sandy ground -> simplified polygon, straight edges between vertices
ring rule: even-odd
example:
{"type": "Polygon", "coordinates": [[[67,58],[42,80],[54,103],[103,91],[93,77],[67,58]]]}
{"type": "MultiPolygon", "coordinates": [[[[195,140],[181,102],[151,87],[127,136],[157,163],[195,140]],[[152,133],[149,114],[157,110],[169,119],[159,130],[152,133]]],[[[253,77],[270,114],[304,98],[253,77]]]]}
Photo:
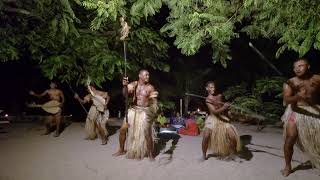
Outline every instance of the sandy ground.
{"type": "Polygon", "coordinates": [[[281,129],[271,128],[266,128],[261,132],[257,132],[255,126],[236,125],[244,141],[245,147],[241,157],[234,161],[228,161],[218,160],[214,157],[210,158],[206,161],[201,161],[201,136],[194,137],[188,136],[183,136],[177,141],[170,140],[161,142],[162,148],[155,161],[152,162],[147,159],[141,160],[131,160],[124,157],[114,157],[110,154],[116,152],[118,144],[118,133],[111,135],[107,145],[101,146],[99,140],[90,141],[82,139],[84,136],[83,123],[74,123],[67,127],[60,137],[54,139],[53,134],[46,136],[42,136],[38,135],[44,130],[39,124],[33,123],[23,124],[21,123],[10,126],[9,133],[0,133],[0,180],[118,180],[122,180],[126,179],[133,180],[193,180],[197,179],[202,180],[266,180],[293,179],[320,180],[320,171],[309,166],[304,166],[301,164],[307,160],[297,148],[294,154],[293,166],[297,170],[287,178],[282,177],[279,171],[282,167],[284,163],[282,152],[282,146],[283,142],[281,133],[281,129]]]}

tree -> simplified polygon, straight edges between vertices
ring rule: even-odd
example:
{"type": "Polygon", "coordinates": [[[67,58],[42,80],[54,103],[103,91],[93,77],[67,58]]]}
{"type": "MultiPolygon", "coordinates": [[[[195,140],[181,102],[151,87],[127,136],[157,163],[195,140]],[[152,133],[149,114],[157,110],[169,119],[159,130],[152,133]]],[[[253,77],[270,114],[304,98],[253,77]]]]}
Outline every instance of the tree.
{"type": "Polygon", "coordinates": [[[282,96],[282,88],[285,78],[281,77],[274,76],[270,77],[260,78],[256,80],[253,87],[248,86],[247,82],[242,82],[241,84],[229,87],[224,93],[226,100],[230,101],[234,105],[231,109],[231,112],[235,113],[239,121],[242,118],[249,120],[256,119],[255,115],[262,115],[266,118],[265,120],[270,123],[271,122],[273,123],[278,121],[283,113],[284,109],[281,94],[282,96]]]}
{"type": "Polygon", "coordinates": [[[278,42],[281,46],[276,55],[278,57],[287,49],[292,50],[299,53],[299,56],[304,56],[311,48],[320,50],[320,15],[319,17],[320,6],[319,2],[316,0],[299,1],[301,0],[272,0],[268,1],[246,0],[243,7],[244,11],[250,11],[250,16],[246,17],[250,23],[250,24],[241,30],[245,32],[253,38],[263,37],[268,38],[277,38],[278,42]]]}
{"type": "Polygon", "coordinates": [[[194,93],[201,94],[205,91],[203,86],[205,82],[202,80],[211,73],[213,69],[211,67],[207,67],[203,68],[198,62],[195,58],[189,58],[183,59],[180,57],[174,60],[174,64],[171,68],[172,72],[161,79],[169,79],[161,83],[160,90],[160,94],[161,98],[166,99],[178,98],[183,99],[183,113],[186,115],[189,109],[190,100],[191,100],[190,96],[187,96],[186,93],[194,93]]]}
{"type": "Polygon", "coordinates": [[[299,56],[304,56],[311,48],[320,49],[320,17],[318,13],[320,10],[320,3],[316,0],[310,0],[306,1],[296,0],[272,0],[268,1],[254,0],[239,0],[231,1],[221,0],[213,1],[205,0],[195,1],[191,0],[177,1],[172,0],[166,1],[171,11],[168,23],[161,31],[168,32],[170,36],[176,36],[175,46],[181,48],[183,53],[188,55],[192,55],[197,52],[199,48],[205,44],[211,44],[213,48],[213,56],[214,62],[220,61],[226,67],[226,59],[230,59],[229,50],[228,46],[231,39],[239,37],[239,32],[245,32],[252,38],[256,39],[261,37],[278,39],[278,44],[281,45],[276,55],[277,58],[287,49],[292,50],[299,53],[299,56]]]}
{"type": "Polygon", "coordinates": [[[231,40],[239,37],[240,32],[244,32],[254,39],[267,38],[277,39],[280,46],[277,53],[277,57],[287,49],[298,52],[301,57],[313,48],[320,49],[320,18],[318,14],[320,5],[316,0],[271,0],[267,1],[257,0],[214,0],[100,0],[62,0],[58,1],[46,0],[31,0],[27,2],[19,0],[2,0],[0,4],[1,21],[6,22],[0,25],[0,33],[2,38],[0,42],[0,57],[2,62],[21,59],[26,57],[40,63],[45,75],[50,78],[57,77],[62,80],[81,80],[90,75],[98,83],[107,79],[111,79],[121,73],[125,65],[130,69],[134,69],[140,66],[146,66],[165,71],[169,71],[169,65],[165,62],[168,45],[160,33],[158,29],[154,29],[152,23],[153,17],[163,6],[167,6],[170,12],[166,23],[161,29],[161,33],[175,38],[174,44],[184,55],[195,55],[202,46],[211,46],[213,63],[221,63],[225,68],[230,57],[230,44],[231,40]],[[124,15],[132,29],[128,42],[128,50],[129,64],[124,65],[123,60],[122,44],[118,37],[120,26],[118,19],[124,15]]]}
{"type": "Polygon", "coordinates": [[[318,14],[320,8],[320,4],[315,0],[309,0],[305,1],[297,0],[272,0],[268,1],[256,0],[234,0],[232,1],[224,0],[130,0],[124,5],[124,0],[112,0],[107,3],[103,3],[99,0],[85,0],[85,2],[90,2],[96,5],[98,22],[102,22],[111,17],[115,17],[115,14],[123,14],[127,8],[130,9],[130,19],[132,24],[139,24],[141,18],[148,18],[158,12],[163,5],[167,5],[170,10],[170,14],[167,20],[167,24],[162,27],[161,32],[165,33],[171,37],[175,37],[175,44],[181,51],[184,55],[193,55],[199,51],[199,48],[205,45],[211,45],[213,50],[213,62],[220,62],[225,68],[227,64],[226,60],[231,59],[229,47],[231,39],[238,38],[240,32],[244,32],[254,39],[261,38],[273,38],[277,39],[280,46],[276,55],[278,57],[287,49],[297,51],[301,57],[305,54],[312,48],[320,49],[320,18],[318,14]]]}
{"type": "Polygon", "coordinates": [[[89,75],[95,83],[99,84],[107,79],[112,79],[123,72],[124,65],[126,66],[130,69],[135,69],[141,66],[149,66],[156,69],[169,70],[167,63],[163,60],[166,56],[167,44],[161,37],[158,32],[148,27],[148,22],[144,21],[145,24],[135,28],[130,34],[130,39],[128,46],[129,64],[124,64],[123,59],[123,55],[122,44],[119,39],[119,34],[120,24],[116,21],[110,21],[99,28],[99,30],[92,30],[89,28],[92,20],[92,24],[97,23],[92,15],[92,10],[84,10],[82,2],[75,0],[62,0],[58,1],[44,0],[33,0],[26,2],[19,0],[5,0],[0,3],[1,22],[2,21],[7,23],[0,25],[0,32],[2,39],[0,39],[0,57],[2,62],[13,60],[27,59],[32,63],[39,64],[45,75],[48,79],[57,78],[63,81],[75,81],[81,84],[89,75]]]}
{"type": "Polygon", "coordinates": [[[115,20],[117,16],[127,16],[131,25],[139,25],[142,18],[148,19],[157,13],[163,5],[167,5],[170,10],[170,16],[167,18],[168,22],[160,31],[176,38],[174,43],[181,51],[184,55],[193,55],[198,52],[199,48],[204,45],[210,44],[214,50],[213,58],[214,62],[219,62],[224,66],[226,66],[226,60],[231,58],[228,45],[232,38],[238,37],[238,34],[234,30],[234,21],[232,17],[234,13],[237,3],[231,3],[228,1],[220,0],[216,1],[204,0],[136,0],[130,0],[126,3],[122,0],[111,0],[107,2],[99,0],[84,0],[83,3],[85,7],[92,9],[96,9],[97,15],[92,24],[93,28],[98,29],[100,25],[110,20],[115,20]],[[130,10],[130,14],[126,12],[130,10]]]}

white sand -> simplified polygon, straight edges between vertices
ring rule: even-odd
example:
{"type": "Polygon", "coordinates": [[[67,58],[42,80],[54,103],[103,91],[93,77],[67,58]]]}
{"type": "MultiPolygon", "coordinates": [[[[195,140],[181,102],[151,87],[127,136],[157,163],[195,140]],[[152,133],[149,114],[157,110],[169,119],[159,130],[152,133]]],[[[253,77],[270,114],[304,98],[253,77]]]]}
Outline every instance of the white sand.
{"type": "MultiPolygon", "coordinates": [[[[246,152],[253,157],[249,160],[241,159],[229,162],[218,160],[213,157],[204,162],[201,161],[201,136],[194,137],[188,136],[182,136],[173,152],[172,158],[163,152],[171,147],[171,141],[167,142],[166,147],[156,158],[156,160],[152,162],[146,159],[140,161],[127,159],[124,157],[113,157],[112,153],[116,152],[118,145],[118,133],[111,136],[108,144],[104,146],[100,145],[100,140],[89,141],[84,140],[83,123],[72,123],[58,138],[54,138],[52,134],[48,136],[40,136],[43,130],[43,128],[36,124],[14,124],[8,133],[0,133],[0,180],[116,180],[199,180],[266,180],[293,179],[320,180],[320,171],[316,169],[297,170],[287,178],[281,176],[279,170],[283,167],[284,163],[282,151],[282,146],[283,142],[281,133],[281,129],[266,128],[261,132],[257,132],[254,126],[249,126],[237,125],[240,134],[252,136],[251,143],[257,145],[247,145],[250,151],[246,152]]],[[[295,149],[293,167],[307,161],[300,151],[295,149]]]]}

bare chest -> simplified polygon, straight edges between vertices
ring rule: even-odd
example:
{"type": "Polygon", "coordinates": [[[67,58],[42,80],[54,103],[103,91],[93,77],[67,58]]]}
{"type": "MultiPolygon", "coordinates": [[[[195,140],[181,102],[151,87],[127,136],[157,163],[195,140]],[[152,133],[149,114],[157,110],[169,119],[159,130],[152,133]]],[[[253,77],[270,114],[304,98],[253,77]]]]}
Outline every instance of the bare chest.
{"type": "Polygon", "coordinates": [[[320,86],[319,82],[312,78],[311,79],[305,80],[297,80],[294,82],[295,88],[295,90],[298,92],[296,93],[303,92],[304,92],[310,95],[315,95],[320,93],[320,86]]]}
{"type": "Polygon", "coordinates": [[[222,104],[221,97],[219,96],[209,96],[206,100],[208,103],[212,105],[216,108],[218,108],[222,106],[222,104]]]}
{"type": "Polygon", "coordinates": [[[136,89],[136,96],[141,98],[148,97],[150,93],[148,87],[149,86],[143,85],[138,85],[136,89]]]}
{"type": "Polygon", "coordinates": [[[60,94],[58,90],[50,90],[49,89],[48,94],[51,98],[55,98],[59,97],[59,93],[60,94]]]}

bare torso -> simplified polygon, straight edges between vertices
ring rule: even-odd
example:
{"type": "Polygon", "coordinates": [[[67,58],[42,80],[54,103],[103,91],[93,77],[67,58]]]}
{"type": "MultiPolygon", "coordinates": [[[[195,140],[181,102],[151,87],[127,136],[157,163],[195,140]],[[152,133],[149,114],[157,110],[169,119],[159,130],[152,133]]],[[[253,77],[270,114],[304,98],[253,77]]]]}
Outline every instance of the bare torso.
{"type": "Polygon", "coordinates": [[[50,89],[48,90],[47,91],[48,95],[50,99],[51,100],[55,100],[61,102],[62,102],[62,97],[61,99],[62,95],[61,96],[62,92],[62,91],[58,89],[50,89]]]}
{"type": "Polygon", "coordinates": [[[220,108],[222,105],[222,99],[221,94],[217,94],[219,95],[208,95],[206,99],[206,102],[210,103],[216,108],[220,108]]]}
{"type": "Polygon", "coordinates": [[[300,95],[303,99],[298,101],[297,104],[298,105],[309,105],[320,104],[320,76],[318,75],[313,75],[309,78],[305,79],[300,79],[296,77],[292,78],[288,81],[288,85],[289,85],[292,91],[292,95],[296,95],[296,94],[300,95]]]}
{"type": "Polygon", "coordinates": [[[206,103],[209,110],[209,113],[212,114],[217,114],[217,110],[221,109],[222,108],[224,104],[222,100],[222,96],[221,94],[215,95],[211,95],[211,94],[206,97],[206,103]]]}
{"type": "Polygon", "coordinates": [[[136,94],[137,102],[136,100],[137,106],[146,107],[149,105],[149,97],[151,92],[153,88],[150,84],[148,84],[144,85],[146,84],[139,85],[139,83],[136,89],[136,94]]]}
{"type": "Polygon", "coordinates": [[[149,106],[149,98],[151,93],[154,92],[154,88],[151,84],[147,83],[145,84],[143,83],[133,82],[128,85],[129,94],[133,94],[134,90],[135,90],[136,105],[141,107],[145,107],[149,106]]]}

